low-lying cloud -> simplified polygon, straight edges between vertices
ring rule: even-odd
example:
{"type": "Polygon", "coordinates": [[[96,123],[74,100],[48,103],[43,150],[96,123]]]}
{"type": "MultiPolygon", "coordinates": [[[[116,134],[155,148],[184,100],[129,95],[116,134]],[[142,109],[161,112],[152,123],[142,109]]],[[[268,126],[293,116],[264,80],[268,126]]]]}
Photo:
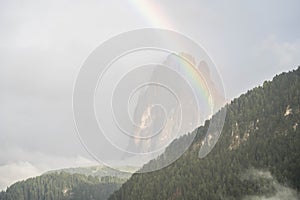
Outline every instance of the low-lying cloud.
{"type": "Polygon", "coordinates": [[[0,160],[6,160],[6,162],[0,164],[0,191],[5,189],[14,183],[28,178],[38,176],[50,170],[65,168],[73,167],[88,166],[100,164],[95,161],[85,157],[79,155],[71,157],[62,156],[47,154],[39,152],[31,152],[16,148],[12,148],[7,152],[0,152],[0,160]],[[12,155],[11,159],[4,155],[12,155]]]}
{"type": "Polygon", "coordinates": [[[300,196],[297,192],[297,191],[278,182],[275,177],[273,177],[269,171],[264,171],[255,169],[251,169],[247,170],[245,174],[242,175],[241,179],[243,180],[247,180],[252,179],[250,180],[266,179],[270,180],[271,187],[275,188],[275,193],[271,195],[268,194],[259,196],[257,195],[246,196],[243,200],[299,200],[300,196]]]}

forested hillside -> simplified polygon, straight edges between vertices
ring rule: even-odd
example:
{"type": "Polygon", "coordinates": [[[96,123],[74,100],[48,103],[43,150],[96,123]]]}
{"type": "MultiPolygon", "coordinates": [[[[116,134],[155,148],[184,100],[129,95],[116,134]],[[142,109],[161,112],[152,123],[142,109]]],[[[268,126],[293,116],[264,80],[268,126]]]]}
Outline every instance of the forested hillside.
{"type": "Polygon", "coordinates": [[[300,182],[300,68],[291,72],[278,75],[271,81],[267,81],[262,85],[240,96],[225,107],[227,113],[222,135],[213,150],[203,159],[198,158],[198,153],[210,124],[209,120],[195,131],[172,142],[163,155],[145,165],[144,169],[153,165],[159,165],[185,144],[189,137],[197,136],[191,146],[179,159],[169,166],[158,171],[149,173],[135,174],[125,183],[129,176],[112,169],[99,167],[85,168],[76,168],[56,171],[45,174],[41,176],[16,183],[0,194],[0,200],[106,200],[109,196],[109,200],[177,200],[181,199],[190,200],[202,199],[207,200],[223,199],[227,200],[282,199],[294,200],[299,199],[300,182]]]}
{"type": "Polygon", "coordinates": [[[80,174],[88,176],[100,177],[99,178],[108,176],[111,177],[117,177],[125,180],[131,177],[132,173],[136,171],[138,168],[131,166],[123,166],[118,168],[120,169],[114,169],[110,167],[102,165],[96,165],[98,166],[83,167],[71,168],[67,168],[56,170],[49,171],[44,174],[48,174],[65,172],[71,174],[80,174]]]}
{"type": "Polygon", "coordinates": [[[126,181],[127,179],[117,177],[105,176],[100,177],[96,176],[87,176],[83,174],[73,174],[67,173],[62,171],[58,173],[55,172],[46,174],[41,176],[18,182],[9,187],[5,192],[0,193],[0,200],[84,200],[104,200],[108,198],[110,194],[111,194],[120,187],[122,183],[126,181]]]}
{"type": "MultiPolygon", "coordinates": [[[[110,200],[151,200],[155,199],[168,200],[191,200],[202,199],[206,200],[225,199],[284,199],[294,200],[299,199],[300,181],[300,68],[294,71],[275,76],[272,81],[265,81],[263,85],[255,88],[226,105],[227,113],[225,122],[221,137],[211,153],[203,159],[198,158],[198,152],[208,128],[210,121],[206,121],[205,125],[195,130],[196,139],[184,155],[171,165],[159,171],[141,174],[134,174],[118,191],[111,195],[110,200]]],[[[144,166],[158,164],[166,158],[162,156],[144,166]]],[[[181,139],[169,147],[169,151],[175,150],[181,139]]]]}

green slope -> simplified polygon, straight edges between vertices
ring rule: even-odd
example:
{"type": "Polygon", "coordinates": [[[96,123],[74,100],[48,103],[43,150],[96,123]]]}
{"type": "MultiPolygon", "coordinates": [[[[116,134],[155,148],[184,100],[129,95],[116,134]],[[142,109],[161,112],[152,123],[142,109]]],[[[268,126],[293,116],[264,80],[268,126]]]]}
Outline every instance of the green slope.
{"type": "Polygon", "coordinates": [[[227,114],[223,132],[213,151],[206,158],[198,159],[198,153],[210,122],[206,121],[205,125],[197,129],[192,133],[174,141],[166,150],[165,154],[146,164],[144,168],[159,165],[172,157],[173,153],[184,146],[188,138],[196,134],[194,142],[184,155],[171,165],[159,171],[142,174],[135,174],[125,183],[124,183],[131,175],[110,168],[97,166],[93,167],[64,169],[50,172],[38,177],[16,183],[0,194],[0,200],[95,200],[106,199],[110,196],[109,200],[120,199],[138,200],[149,199],[167,199],[171,200],[182,199],[190,200],[199,199],[206,199],[210,200],[219,199],[287,199],[292,200],[299,199],[300,182],[300,69],[277,76],[271,82],[266,82],[260,87],[254,89],[234,100],[226,106],[227,114]]]}
{"type": "Polygon", "coordinates": [[[80,167],[74,168],[68,168],[50,171],[45,173],[46,174],[56,173],[65,172],[71,174],[82,174],[88,176],[93,176],[101,178],[102,177],[108,176],[117,177],[123,179],[127,179],[131,177],[132,173],[133,173],[139,168],[131,166],[119,167],[119,169],[116,169],[101,165],[97,165],[99,166],[80,167]]]}
{"type": "MultiPolygon", "coordinates": [[[[184,199],[189,200],[202,199],[206,200],[223,199],[299,199],[300,181],[300,68],[294,71],[275,76],[272,81],[266,81],[262,86],[255,88],[226,105],[227,114],[222,134],[218,142],[210,154],[202,159],[198,159],[198,152],[209,125],[209,120],[203,126],[194,131],[196,137],[194,142],[184,155],[171,165],[159,171],[141,174],[135,174],[116,192],[110,196],[109,200],[142,200],[165,199],[169,200],[184,199]]],[[[147,164],[143,167],[151,165],[158,165],[168,157],[163,155],[147,164]]],[[[180,139],[168,147],[169,152],[175,151],[182,139],[180,139]]]]}
{"type": "MultiPolygon", "coordinates": [[[[0,200],[105,200],[127,180],[132,175],[129,173],[123,172],[104,166],[95,166],[91,167],[85,167],[62,169],[48,172],[38,177],[27,179],[27,180],[18,182],[9,187],[5,192],[0,193],[0,200]]],[[[130,168],[130,169],[134,170],[134,168],[130,168]]],[[[129,167],[125,168],[129,169],[129,167]]]]}

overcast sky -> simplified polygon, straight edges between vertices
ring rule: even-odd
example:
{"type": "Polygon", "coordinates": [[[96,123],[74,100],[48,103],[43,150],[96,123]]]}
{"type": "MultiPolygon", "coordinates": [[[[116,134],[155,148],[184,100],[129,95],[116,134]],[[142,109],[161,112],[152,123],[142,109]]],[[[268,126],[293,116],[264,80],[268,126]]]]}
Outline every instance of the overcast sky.
{"type": "Polygon", "coordinates": [[[300,2],[296,0],[276,1],[272,0],[260,1],[256,0],[247,2],[238,0],[224,1],[210,1],[192,0],[188,1],[172,0],[151,0],[151,4],[143,2],[118,0],[107,1],[53,0],[46,1],[0,0],[0,7],[0,154],[0,190],[17,180],[37,175],[50,169],[96,164],[92,158],[85,152],[75,134],[72,112],[72,94],[73,84],[80,67],[91,51],[104,41],[117,34],[134,29],[146,27],[166,28],[178,31],[192,38],[206,49],[209,55],[215,62],[223,79],[227,98],[231,99],[256,86],[262,84],[265,79],[270,80],[275,74],[293,69],[300,65],[300,2]]]}

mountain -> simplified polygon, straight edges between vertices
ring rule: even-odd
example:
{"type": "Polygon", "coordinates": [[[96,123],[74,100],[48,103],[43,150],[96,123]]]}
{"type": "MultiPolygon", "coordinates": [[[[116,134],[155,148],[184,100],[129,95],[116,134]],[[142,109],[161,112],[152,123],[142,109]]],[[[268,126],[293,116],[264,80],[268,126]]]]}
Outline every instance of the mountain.
{"type": "MultiPolygon", "coordinates": [[[[131,173],[121,171],[104,166],[93,166],[91,167],[85,167],[62,169],[48,172],[38,177],[27,179],[27,180],[18,182],[9,187],[6,191],[0,193],[0,200],[83,200],[81,199],[90,200],[105,200],[127,180],[131,175],[131,173]]],[[[135,167],[122,167],[129,171],[135,171],[135,167]]]]}
{"type": "MultiPolygon", "coordinates": [[[[207,120],[204,125],[191,132],[176,139],[168,146],[163,154],[146,164],[140,171],[149,171],[158,166],[163,166],[175,157],[178,151],[183,151],[190,139],[195,138],[192,143],[182,156],[174,162],[160,170],[154,172],[130,174],[106,167],[98,166],[83,168],[71,168],[48,172],[40,176],[15,183],[4,192],[0,192],[0,200],[120,200],[139,200],[143,199],[176,200],[182,199],[191,200],[197,199],[220,200],[279,200],[284,199],[293,200],[300,199],[300,114],[300,67],[296,70],[275,76],[272,81],[265,81],[263,85],[253,89],[233,100],[211,118],[217,117],[227,110],[226,117],[221,136],[211,152],[203,158],[199,158],[199,149],[208,142],[207,138],[214,139],[214,134],[208,132],[212,120],[207,120]]],[[[135,171],[133,167],[126,167],[125,171],[135,171]]]]}
{"type": "Polygon", "coordinates": [[[99,165],[97,166],[84,167],[70,168],[62,169],[50,171],[45,173],[46,174],[50,174],[63,172],[71,174],[81,174],[87,176],[91,176],[100,178],[108,176],[109,177],[117,177],[121,179],[129,179],[134,172],[138,169],[137,167],[129,166],[120,167],[117,169],[116,169],[101,165],[99,165]]]}
{"type": "MultiPolygon", "coordinates": [[[[224,199],[228,200],[239,199],[287,199],[291,200],[300,199],[299,193],[300,189],[300,68],[296,70],[275,76],[272,81],[266,81],[260,86],[233,100],[223,108],[227,110],[225,122],[220,138],[211,152],[206,157],[199,159],[198,154],[200,147],[204,144],[210,120],[206,121],[204,126],[198,128],[191,134],[197,134],[192,144],[180,158],[170,165],[158,171],[133,175],[120,189],[110,196],[109,200],[151,200],[156,199],[165,200],[175,200],[184,199],[189,200],[200,199],[211,200],[224,199]]],[[[168,160],[169,155],[181,146],[189,135],[187,135],[173,142],[166,150],[164,154],[146,164],[143,169],[153,165],[160,165],[168,160]]],[[[218,113],[212,117],[217,117],[218,113]]]]}
{"type": "MultiPolygon", "coordinates": [[[[165,151],[165,147],[169,146],[170,142],[192,131],[201,124],[223,105],[225,100],[222,88],[218,86],[216,78],[213,78],[215,74],[209,70],[208,64],[203,60],[197,63],[191,55],[183,53],[177,54],[169,54],[161,64],[154,65],[149,77],[146,81],[147,87],[142,86],[136,97],[137,101],[132,114],[132,120],[134,124],[127,122],[128,128],[130,135],[127,145],[126,150],[123,154],[123,158],[131,158],[129,162],[133,162],[132,156],[135,160],[144,161],[140,165],[144,164],[160,155],[165,151]],[[202,96],[208,96],[206,99],[202,96]]],[[[143,168],[144,172],[152,171],[164,167],[182,155],[184,151],[193,141],[194,137],[185,137],[185,145],[173,152],[172,153],[172,158],[158,166],[152,166],[152,168],[143,168]]],[[[135,80],[134,75],[129,80],[135,80]]]]}

